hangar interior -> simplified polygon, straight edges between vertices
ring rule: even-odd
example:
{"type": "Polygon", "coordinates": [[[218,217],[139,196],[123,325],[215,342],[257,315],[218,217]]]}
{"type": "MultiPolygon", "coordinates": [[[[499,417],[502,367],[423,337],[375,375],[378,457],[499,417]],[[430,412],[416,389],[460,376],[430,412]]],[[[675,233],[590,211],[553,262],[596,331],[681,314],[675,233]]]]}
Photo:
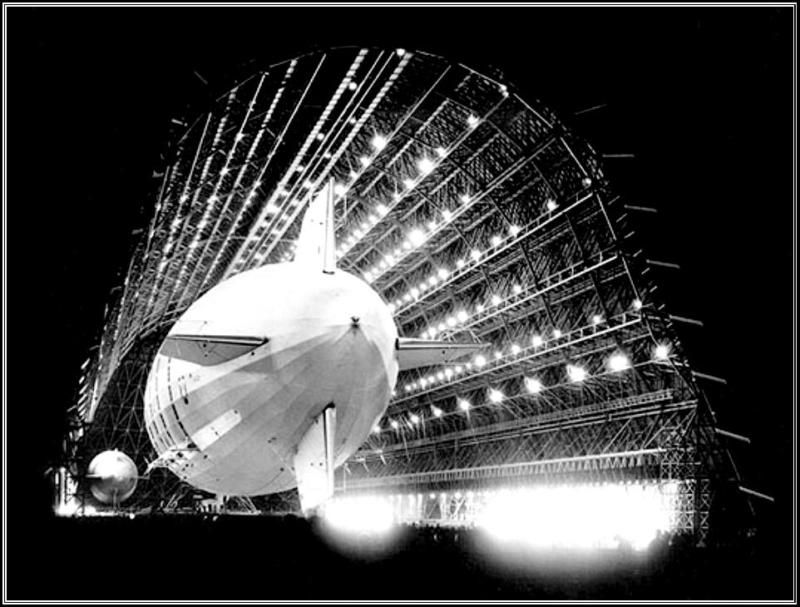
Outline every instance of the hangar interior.
{"type": "Polygon", "coordinates": [[[636,208],[616,194],[604,174],[601,156],[538,101],[522,99],[510,82],[427,53],[401,49],[344,48],[304,55],[260,70],[221,95],[210,110],[190,122],[176,119],[170,156],[162,170],[151,219],[107,308],[97,345],[84,363],[56,480],[56,512],[72,515],[221,511],[256,514],[298,511],[295,492],[252,498],[204,495],[171,473],[152,446],[144,424],[143,395],[152,360],[167,332],[193,301],[223,280],[261,265],[291,261],[304,210],[315,192],[334,179],[338,266],[370,283],[391,309],[401,336],[491,344],[477,355],[449,364],[402,372],[386,413],[359,451],[336,472],[336,504],[363,518],[387,508],[398,521],[433,525],[475,525],[488,518],[562,520],[564,533],[592,513],[624,525],[647,511],[658,531],[692,533],[700,543],[708,539],[719,493],[738,490],[738,473],[721,437],[709,400],[683,349],[676,324],[660,297],[644,244],[636,233],[636,208]],[[109,449],[128,454],[143,477],[129,499],[110,507],[95,501],[86,474],[93,457],[109,449]]]}

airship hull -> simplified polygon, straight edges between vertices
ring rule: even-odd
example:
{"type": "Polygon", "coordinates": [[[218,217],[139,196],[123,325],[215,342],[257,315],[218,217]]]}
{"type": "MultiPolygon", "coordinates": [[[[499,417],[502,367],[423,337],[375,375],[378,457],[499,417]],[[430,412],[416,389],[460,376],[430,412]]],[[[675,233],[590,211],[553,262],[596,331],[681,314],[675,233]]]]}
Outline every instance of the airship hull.
{"type": "Polygon", "coordinates": [[[267,265],[238,275],[218,285],[194,303],[169,333],[174,339],[189,333],[196,339],[209,336],[210,342],[194,341],[176,352],[168,337],[154,361],[145,391],[145,420],[147,431],[164,465],[193,486],[222,495],[259,495],[287,490],[297,485],[294,464],[298,444],[322,411],[332,405],[336,410],[336,432],[333,447],[335,465],[340,465],[360,446],[385,410],[397,378],[398,366],[395,354],[396,328],[386,305],[366,283],[341,269],[327,275],[296,264],[267,265]],[[263,341],[254,345],[235,345],[236,337],[263,341]],[[234,343],[230,346],[213,343],[216,336],[228,336],[234,343]]]}

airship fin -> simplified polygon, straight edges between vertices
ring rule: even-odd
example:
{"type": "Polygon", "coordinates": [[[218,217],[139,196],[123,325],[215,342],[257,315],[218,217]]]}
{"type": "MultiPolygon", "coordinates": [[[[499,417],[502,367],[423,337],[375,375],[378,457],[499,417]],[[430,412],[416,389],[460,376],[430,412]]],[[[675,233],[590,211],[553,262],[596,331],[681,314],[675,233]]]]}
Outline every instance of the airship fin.
{"type": "Polygon", "coordinates": [[[315,418],[312,424],[298,444],[297,452],[294,458],[294,466],[301,506],[304,513],[308,514],[321,505],[333,495],[334,489],[334,463],[335,407],[331,403],[315,418]]]}
{"type": "Polygon", "coordinates": [[[294,259],[295,263],[300,263],[320,268],[324,273],[333,273],[336,268],[334,225],[334,181],[330,180],[326,187],[312,200],[307,209],[303,220],[294,259]]]}
{"type": "Polygon", "coordinates": [[[396,346],[398,362],[400,370],[405,370],[451,362],[481,349],[489,345],[482,343],[457,343],[442,341],[408,338],[398,338],[396,346]]]}
{"type": "Polygon", "coordinates": [[[268,342],[268,338],[255,336],[201,335],[189,334],[173,334],[166,338],[158,354],[195,363],[204,366],[209,366],[222,363],[247,353],[268,342]]]}

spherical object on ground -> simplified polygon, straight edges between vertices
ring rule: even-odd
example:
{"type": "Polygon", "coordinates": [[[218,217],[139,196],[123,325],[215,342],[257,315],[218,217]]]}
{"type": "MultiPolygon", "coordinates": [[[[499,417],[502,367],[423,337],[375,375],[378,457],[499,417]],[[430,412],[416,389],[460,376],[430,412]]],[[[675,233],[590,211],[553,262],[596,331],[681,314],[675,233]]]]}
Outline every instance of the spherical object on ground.
{"type": "Polygon", "coordinates": [[[138,478],[138,472],[135,464],[130,457],[118,450],[108,450],[96,455],[89,465],[87,476],[91,482],[90,488],[93,495],[97,500],[105,504],[118,504],[129,498],[135,490],[138,478]]]}

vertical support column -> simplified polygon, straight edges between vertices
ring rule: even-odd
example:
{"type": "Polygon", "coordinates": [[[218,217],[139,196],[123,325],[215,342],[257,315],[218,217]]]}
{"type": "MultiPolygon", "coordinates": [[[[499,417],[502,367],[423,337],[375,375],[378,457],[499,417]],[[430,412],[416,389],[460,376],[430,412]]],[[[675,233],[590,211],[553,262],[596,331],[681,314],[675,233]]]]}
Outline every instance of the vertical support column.
{"type": "Polygon", "coordinates": [[[695,500],[694,515],[694,528],[697,547],[705,547],[708,539],[710,517],[711,495],[711,484],[710,479],[703,477],[698,479],[695,485],[694,500],[695,500]]]}

